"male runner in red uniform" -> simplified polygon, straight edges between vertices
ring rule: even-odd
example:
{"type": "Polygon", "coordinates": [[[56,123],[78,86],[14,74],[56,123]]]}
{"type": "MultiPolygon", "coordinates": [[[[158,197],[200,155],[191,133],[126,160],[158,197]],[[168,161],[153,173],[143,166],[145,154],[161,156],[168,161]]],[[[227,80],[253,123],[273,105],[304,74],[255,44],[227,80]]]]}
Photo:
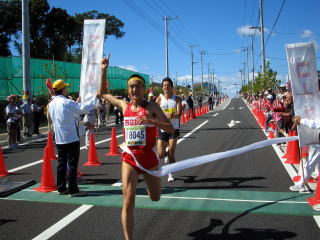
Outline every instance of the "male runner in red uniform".
{"type": "Polygon", "coordinates": [[[159,105],[153,102],[147,102],[144,97],[145,89],[145,80],[139,75],[132,75],[128,80],[128,94],[131,100],[130,104],[126,101],[118,99],[107,93],[106,80],[106,72],[109,62],[109,57],[103,59],[99,93],[102,97],[112,104],[118,107],[124,114],[124,120],[125,140],[128,150],[122,154],[122,188],[124,199],[122,213],[122,222],[125,239],[128,240],[133,239],[134,217],[133,212],[135,204],[136,186],[137,186],[139,173],[143,174],[148,190],[148,195],[152,201],[159,201],[161,193],[161,179],[151,175],[141,170],[141,166],[146,169],[153,170],[158,169],[158,159],[153,150],[156,142],[156,128],[160,128],[173,135],[175,131],[170,122],[164,114],[159,105]]]}

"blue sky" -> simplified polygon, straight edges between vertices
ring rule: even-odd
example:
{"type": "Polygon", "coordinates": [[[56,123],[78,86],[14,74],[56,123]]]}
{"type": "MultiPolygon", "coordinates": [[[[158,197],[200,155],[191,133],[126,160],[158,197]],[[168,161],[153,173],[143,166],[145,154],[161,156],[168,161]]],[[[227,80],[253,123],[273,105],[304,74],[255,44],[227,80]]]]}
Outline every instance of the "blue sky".
{"type": "MultiPolygon", "coordinates": [[[[123,29],[126,33],[122,39],[108,38],[105,42],[104,54],[111,53],[110,65],[122,67],[144,73],[149,74],[155,81],[160,82],[165,75],[165,56],[164,23],[163,16],[177,17],[177,19],[169,21],[169,72],[172,79],[177,76],[178,84],[184,84],[186,79],[190,84],[191,78],[191,54],[190,45],[194,43],[194,61],[200,62],[194,65],[194,76],[195,82],[201,82],[200,51],[205,49],[206,53],[203,57],[204,81],[207,77],[209,64],[210,71],[214,70],[216,79],[220,80],[225,92],[232,96],[235,92],[235,83],[240,84],[240,71],[245,61],[245,52],[240,49],[250,45],[250,37],[242,35],[249,32],[248,26],[256,26],[258,22],[258,14],[259,0],[200,0],[196,1],[188,0],[110,0],[106,1],[96,0],[85,1],[79,0],[49,0],[50,7],[59,7],[67,10],[69,14],[79,13],[92,10],[96,10],[113,15],[123,21],[125,25],[123,29]],[[137,11],[145,18],[138,16],[137,11]]],[[[278,79],[285,83],[288,69],[286,60],[285,44],[291,43],[312,41],[316,44],[317,64],[319,70],[320,36],[319,14],[320,0],[286,0],[277,22],[268,41],[267,40],[284,0],[264,0],[263,6],[264,10],[264,16],[266,52],[266,57],[270,59],[272,69],[278,72],[278,79]]],[[[255,69],[259,69],[261,61],[260,35],[257,31],[254,39],[255,69]]],[[[249,72],[252,71],[251,52],[249,52],[249,72]]]]}

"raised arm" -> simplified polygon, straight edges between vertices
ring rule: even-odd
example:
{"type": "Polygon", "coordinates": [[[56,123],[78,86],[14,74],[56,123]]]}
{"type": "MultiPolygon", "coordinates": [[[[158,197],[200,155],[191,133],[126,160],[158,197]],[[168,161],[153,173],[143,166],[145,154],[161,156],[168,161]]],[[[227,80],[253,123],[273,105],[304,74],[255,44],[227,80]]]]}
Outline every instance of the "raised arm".
{"type": "Polygon", "coordinates": [[[108,57],[103,58],[101,66],[101,71],[99,87],[98,94],[100,96],[106,100],[111,104],[117,106],[123,113],[127,105],[127,103],[126,101],[115,98],[114,96],[108,93],[107,71],[107,70],[109,63],[110,54],[109,53],[108,57]]]}

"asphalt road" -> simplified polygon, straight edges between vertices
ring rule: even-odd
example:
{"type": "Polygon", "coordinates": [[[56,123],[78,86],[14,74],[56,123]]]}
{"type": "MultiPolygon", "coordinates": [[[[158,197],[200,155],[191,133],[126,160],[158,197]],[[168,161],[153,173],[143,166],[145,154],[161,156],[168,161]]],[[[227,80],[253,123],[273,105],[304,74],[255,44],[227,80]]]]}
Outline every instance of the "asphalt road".
{"type": "MultiPolygon", "coordinates": [[[[176,181],[168,184],[166,176],[162,178],[163,189],[161,201],[152,203],[148,198],[142,176],[138,185],[135,215],[135,239],[170,240],[193,239],[320,239],[320,212],[316,212],[306,203],[306,199],[314,194],[302,194],[290,192],[289,187],[293,183],[287,171],[293,166],[285,167],[278,156],[280,151],[275,152],[273,145],[229,158],[224,159],[175,173],[176,181]]],[[[108,127],[96,133],[96,140],[98,156],[103,165],[96,167],[82,167],[83,163],[87,161],[87,150],[82,148],[80,158],[80,171],[87,173],[82,178],[82,189],[88,191],[88,196],[80,198],[70,198],[66,196],[59,196],[55,193],[40,193],[32,190],[37,184],[0,200],[0,239],[123,239],[120,215],[122,202],[121,189],[121,161],[119,156],[113,157],[104,156],[109,150],[111,128],[108,127]]],[[[251,112],[240,98],[224,102],[219,108],[196,119],[183,124],[176,154],[177,161],[208,154],[237,148],[266,139],[265,135],[257,123],[251,112]],[[227,126],[232,120],[240,122],[231,127],[227,126]],[[198,127],[198,129],[186,137],[184,136],[198,127]]],[[[41,177],[43,148],[46,143],[46,139],[37,139],[11,152],[4,150],[5,162],[8,170],[15,173],[0,179],[17,182],[33,179],[39,184],[41,177]]],[[[117,127],[117,135],[122,135],[122,128],[117,127]]],[[[51,161],[55,172],[56,161],[51,161]]],[[[124,139],[118,136],[118,144],[124,139]]]]}

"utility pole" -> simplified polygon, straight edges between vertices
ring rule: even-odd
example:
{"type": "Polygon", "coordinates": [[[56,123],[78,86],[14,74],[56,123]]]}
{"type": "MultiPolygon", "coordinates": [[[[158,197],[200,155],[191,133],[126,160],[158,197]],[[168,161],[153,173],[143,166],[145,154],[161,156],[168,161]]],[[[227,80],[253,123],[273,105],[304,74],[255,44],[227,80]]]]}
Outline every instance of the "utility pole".
{"type": "Polygon", "coordinates": [[[214,77],[215,71],[214,73],[214,69],[213,67],[212,73],[212,77],[213,91],[214,91],[215,86],[214,77]]]}
{"type": "Polygon", "coordinates": [[[175,86],[177,87],[178,86],[178,82],[177,73],[176,71],[175,82],[175,86]]]}
{"type": "Polygon", "coordinates": [[[29,22],[29,1],[27,0],[22,0],[22,53],[23,81],[23,96],[26,96],[27,92],[30,96],[31,92],[30,69],[30,43],[29,22]]]}
{"type": "Polygon", "coordinates": [[[190,45],[191,51],[191,82],[192,94],[194,98],[194,86],[193,71],[193,65],[198,62],[194,62],[193,59],[193,48],[197,46],[193,44],[194,45],[190,45]]]}
{"type": "Polygon", "coordinates": [[[201,73],[202,71],[201,78],[201,92],[203,92],[203,55],[207,53],[206,52],[205,50],[201,50],[200,52],[201,56],[201,73]]]}
{"type": "Polygon", "coordinates": [[[243,82],[242,86],[244,86],[246,81],[246,64],[244,61],[243,65],[244,63],[243,74],[243,82]]]}
{"type": "Polygon", "coordinates": [[[210,76],[210,67],[209,69],[210,63],[208,63],[208,85],[209,93],[213,92],[212,91],[212,86],[210,76]]]}
{"type": "Polygon", "coordinates": [[[173,18],[169,17],[164,17],[163,19],[165,22],[165,40],[166,56],[166,77],[169,77],[169,58],[168,41],[168,20],[172,20],[177,19],[177,17],[173,18]]]}
{"type": "Polygon", "coordinates": [[[261,64],[262,70],[262,74],[266,73],[265,72],[265,55],[264,38],[264,28],[263,13],[262,4],[262,0],[260,0],[259,14],[260,16],[260,27],[254,27],[252,26],[248,28],[251,29],[258,29],[260,31],[261,35],[261,58],[262,62],[261,64]]]}
{"type": "Polygon", "coordinates": [[[263,0],[260,0],[260,25],[261,37],[261,41],[262,57],[262,72],[264,76],[265,70],[265,56],[264,39],[264,26],[263,15],[263,11],[262,6],[263,8],[262,1],[263,0]]]}
{"type": "Polygon", "coordinates": [[[244,76],[245,74],[244,79],[244,86],[245,84],[245,80],[247,75],[247,81],[249,85],[249,78],[248,63],[249,65],[248,58],[248,47],[246,47],[242,50],[246,52],[246,62],[243,64],[245,64],[244,71],[244,76]]]}
{"type": "Polygon", "coordinates": [[[251,45],[252,59],[252,95],[253,93],[254,79],[254,71],[255,73],[254,68],[254,50],[253,39],[253,35],[251,35],[251,45]]]}
{"type": "Polygon", "coordinates": [[[247,79],[247,84],[249,84],[249,67],[248,52],[249,48],[247,46],[246,49],[246,65],[247,79]]]}

